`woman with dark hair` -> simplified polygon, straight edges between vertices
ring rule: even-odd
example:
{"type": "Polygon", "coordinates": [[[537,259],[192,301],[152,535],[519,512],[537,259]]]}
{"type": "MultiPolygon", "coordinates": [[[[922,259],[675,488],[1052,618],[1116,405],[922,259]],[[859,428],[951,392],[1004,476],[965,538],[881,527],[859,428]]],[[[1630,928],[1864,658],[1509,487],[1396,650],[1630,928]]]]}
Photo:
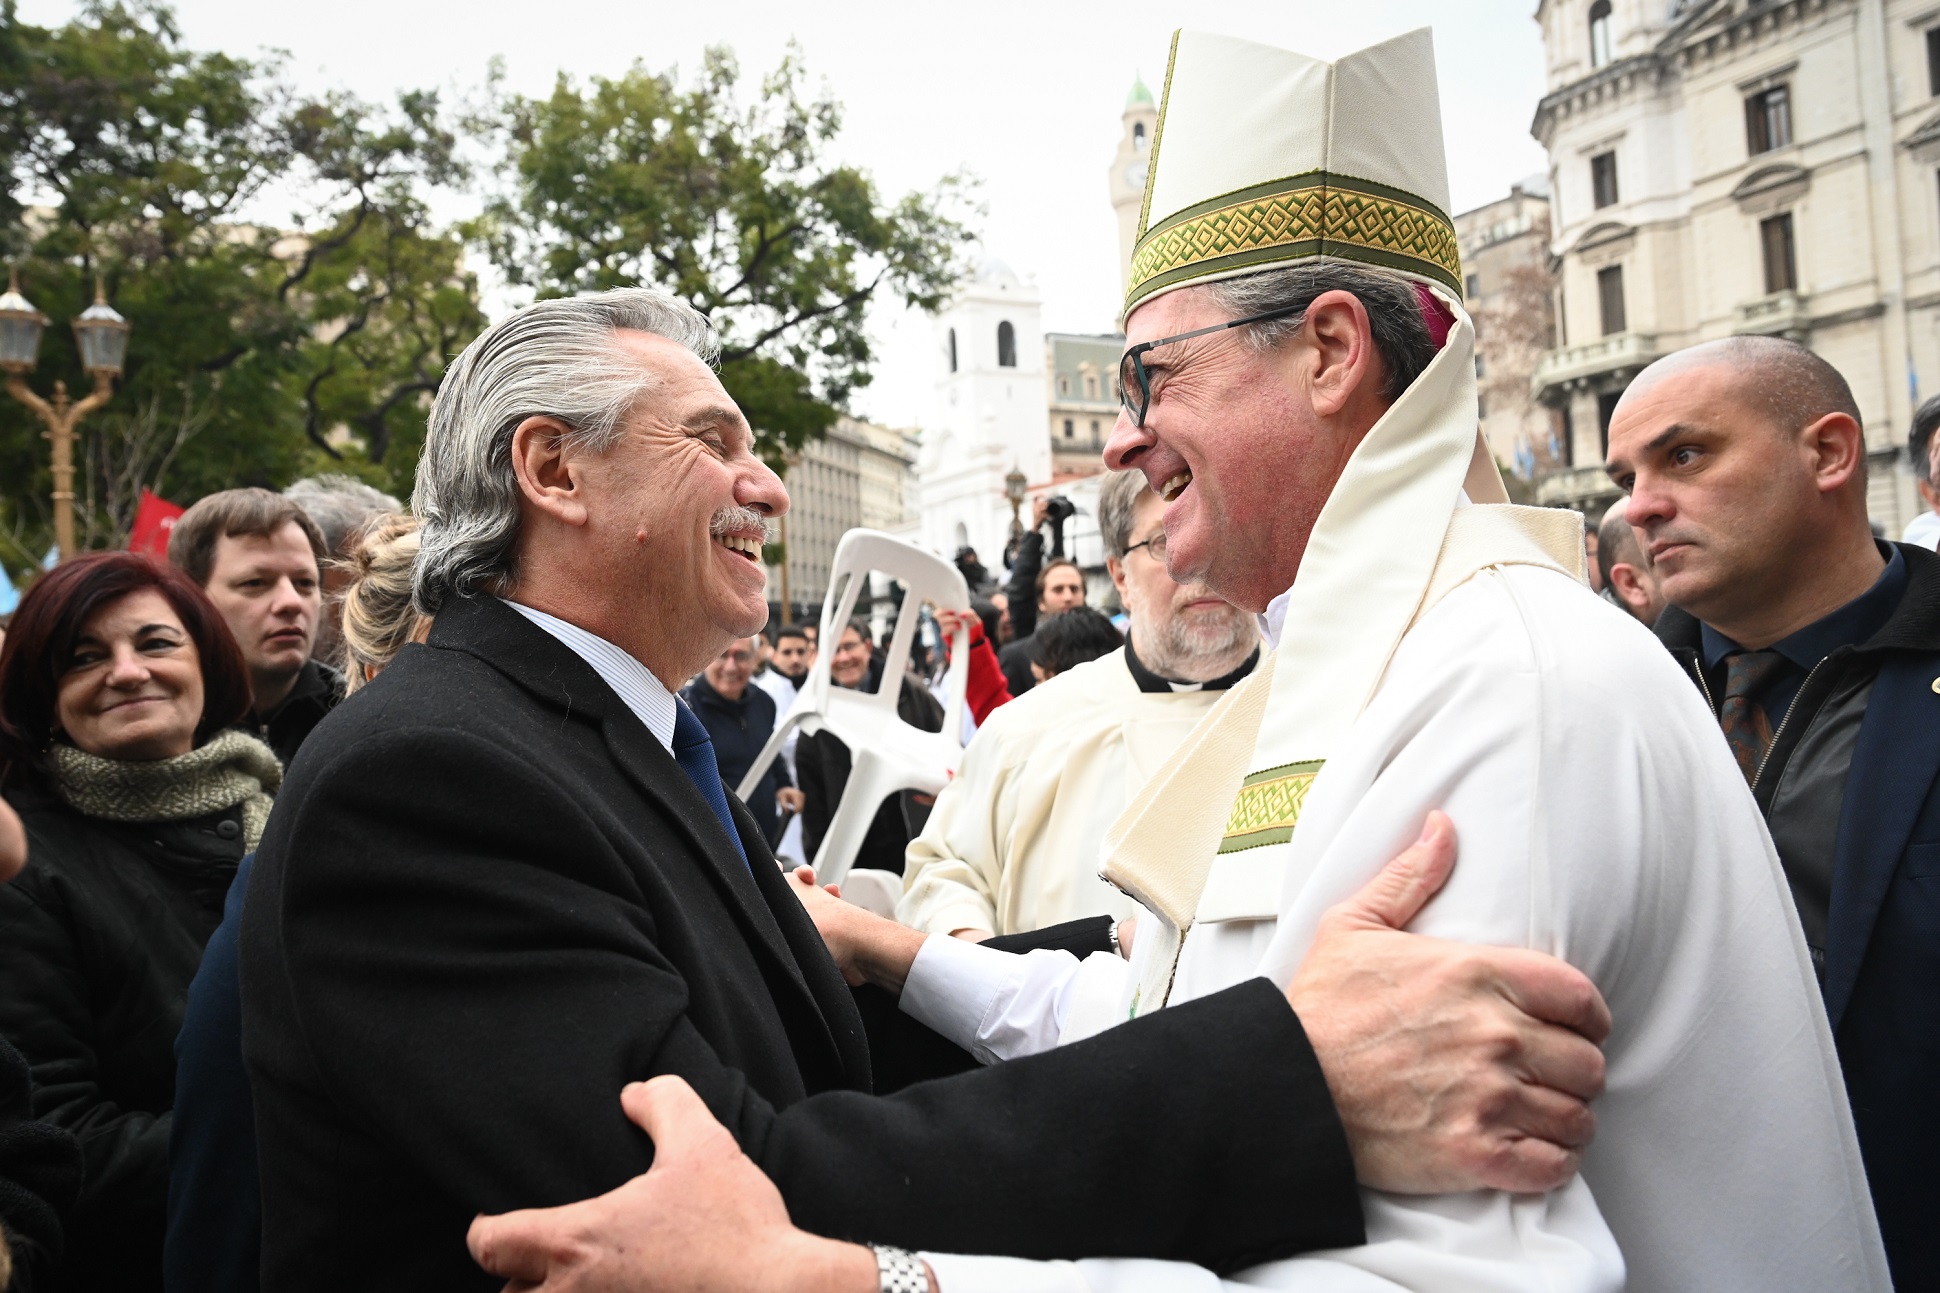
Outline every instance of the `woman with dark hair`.
{"type": "Polygon", "coordinates": [[[36,1116],[76,1133],[85,1155],[81,1193],[68,1219],[64,1287],[125,1290],[159,1289],[175,1067],[172,1051],[189,986],[239,863],[260,837],[282,770],[267,745],[230,727],[250,710],[250,688],[241,653],[216,609],[186,575],[138,554],[101,552],[66,562],[40,579],[23,597],[0,655],[0,789],[22,818],[29,845],[26,869],[0,892],[0,1028],[31,1065],[36,1116]]]}

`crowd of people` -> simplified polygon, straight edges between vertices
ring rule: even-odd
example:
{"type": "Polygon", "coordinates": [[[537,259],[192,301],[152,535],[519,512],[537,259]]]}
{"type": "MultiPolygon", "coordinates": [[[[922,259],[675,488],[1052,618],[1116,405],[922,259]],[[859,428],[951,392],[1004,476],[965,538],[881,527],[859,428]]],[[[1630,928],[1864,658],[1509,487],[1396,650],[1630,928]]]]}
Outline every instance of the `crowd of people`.
{"type": "MultiPolygon", "coordinates": [[[[1940,584],[1939,399],[1918,410],[1907,443],[1934,516],[1887,543],[1869,525],[1863,418],[1843,376],[1795,342],[1746,336],[1692,346],[1645,369],[1612,413],[1606,469],[1625,498],[1599,518],[1513,507],[1475,433],[1473,331],[1433,250],[1357,261],[1315,240],[1239,261],[1134,262],[1122,390],[1097,509],[1115,615],[1101,610],[1039,507],[998,590],[968,553],[968,608],[928,607],[912,666],[895,672],[872,623],[771,624],[759,549],[787,497],[715,374],[708,321],[650,288],[544,301],[509,314],[456,358],[437,397],[411,507],[343,477],[209,495],[178,520],[165,559],[102,551],[64,561],[29,587],[0,644],[0,1290],[627,1290],[1341,1289],[1749,1290],[1940,1288],[1933,1157],[1940,1143],[1940,584]],[[851,902],[813,873],[858,754],[831,730],[800,731],[758,765],[810,678],[893,698],[902,722],[941,732],[948,641],[968,647],[962,761],[941,793],[884,797],[851,860],[889,899],[851,902]]],[[[1249,157],[1307,176],[1317,143],[1288,124],[1322,114],[1392,196],[1446,207],[1439,139],[1387,146],[1434,119],[1432,47],[1420,32],[1331,65],[1190,32],[1175,46],[1151,220],[1181,227],[1262,181],[1218,148],[1236,93],[1268,104],[1249,157]],[[1371,86],[1426,94],[1425,107],[1356,99],[1371,86]]]]}

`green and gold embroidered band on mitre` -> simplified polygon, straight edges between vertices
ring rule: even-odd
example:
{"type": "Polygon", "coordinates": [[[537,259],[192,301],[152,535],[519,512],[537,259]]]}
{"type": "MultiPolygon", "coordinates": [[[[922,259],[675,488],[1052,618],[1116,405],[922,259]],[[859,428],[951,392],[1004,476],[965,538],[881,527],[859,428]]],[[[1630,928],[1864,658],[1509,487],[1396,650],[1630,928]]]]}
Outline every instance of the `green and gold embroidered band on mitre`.
{"type": "Polygon", "coordinates": [[[1290,841],[1311,785],[1324,761],[1312,760],[1283,765],[1246,776],[1237,794],[1217,852],[1223,854],[1290,841]]]}
{"type": "Polygon", "coordinates": [[[1315,171],[1220,196],[1177,213],[1143,235],[1133,253],[1126,311],[1148,295],[1196,278],[1222,276],[1257,265],[1261,268],[1316,257],[1347,259],[1435,279],[1459,295],[1462,284],[1457,238],[1450,217],[1430,201],[1402,190],[1348,176],[1315,171]]]}

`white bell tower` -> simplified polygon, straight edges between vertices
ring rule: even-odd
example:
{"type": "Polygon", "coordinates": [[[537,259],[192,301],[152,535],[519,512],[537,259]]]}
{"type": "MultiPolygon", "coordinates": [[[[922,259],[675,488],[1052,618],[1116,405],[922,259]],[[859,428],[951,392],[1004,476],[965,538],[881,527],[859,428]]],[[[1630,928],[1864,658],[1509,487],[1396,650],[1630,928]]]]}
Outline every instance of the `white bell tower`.
{"type": "Polygon", "coordinates": [[[936,410],[924,435],[918,467],[923,543],[947,557],[967,542],[988,569],[999,570],[1012,512],[1005,496],[1005,477],[1015,468],[1032,487],[1051,480],[1052,461],[1045,409],[1044,343],[1037,290],[999,260],[985,260],[972,282],[934,319],[939,371],[936,410]]]}

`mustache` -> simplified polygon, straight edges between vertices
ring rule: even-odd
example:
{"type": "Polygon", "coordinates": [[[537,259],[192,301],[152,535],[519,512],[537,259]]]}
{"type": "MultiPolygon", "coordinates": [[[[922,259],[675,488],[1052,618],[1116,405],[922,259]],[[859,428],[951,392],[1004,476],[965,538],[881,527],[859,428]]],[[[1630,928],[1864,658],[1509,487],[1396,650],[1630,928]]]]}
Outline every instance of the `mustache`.
{"type": "Polygon", "coordinates": [[[765,515],[753,508],[737,505],[731,505],[716,511],[710,521],[710,535],[715,538],[757,530],[762,533],[764,543],[774,542],[774,534],[765,515]]]}

